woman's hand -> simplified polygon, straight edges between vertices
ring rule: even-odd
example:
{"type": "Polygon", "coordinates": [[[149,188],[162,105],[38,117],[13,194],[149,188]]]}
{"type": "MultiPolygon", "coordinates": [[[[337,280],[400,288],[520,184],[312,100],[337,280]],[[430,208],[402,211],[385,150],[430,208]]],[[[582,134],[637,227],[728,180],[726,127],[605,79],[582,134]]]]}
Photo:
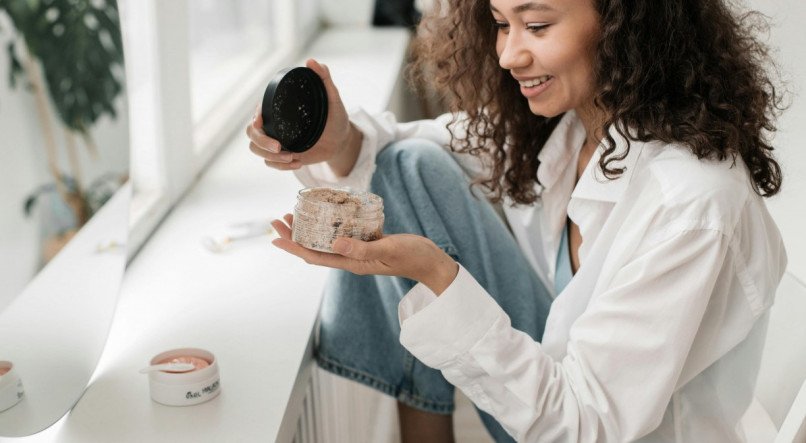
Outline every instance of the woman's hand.
{"type": "Polygon", "coordinates": [[[346,270],[359,275],[388,275],[408,278],[423,283],[437,295],[441,294],[455,278],[458,271],[457,263],[429,239],[417,235],[403,234],[390,235],[374,241],[366,242],[349,238],[339,238],[333,244],[334,254],[316,251],[305,248],[291,240],[291,228],[293,224],[293,215],[285,214],[284,221],[274,220],[272,225],[281,238],[273,240],[274,245],[305,260],[307,263],[346,270]]]}
{"type": "Polygon", "coordinates": [[[261,107],[259,103],[252,122],[246,127],[246,133],[250,140],[250,150],[255,154],[263,158],[267,166],[280,170],[294,170],[306,165],[327,161],[338,175],[347,175],[350,171],[356,160],[361,141],[361,133],[349,121],[348,116],[337,89],[331,78],[328,68],[310,58],[306,63],[307,67],[313,70],[322,80],[326,89],[328,100],[328,115],[324,131],[314,146],[302,153],[295,153],[281,150],[280,142],[264,133],[261,107]]]}

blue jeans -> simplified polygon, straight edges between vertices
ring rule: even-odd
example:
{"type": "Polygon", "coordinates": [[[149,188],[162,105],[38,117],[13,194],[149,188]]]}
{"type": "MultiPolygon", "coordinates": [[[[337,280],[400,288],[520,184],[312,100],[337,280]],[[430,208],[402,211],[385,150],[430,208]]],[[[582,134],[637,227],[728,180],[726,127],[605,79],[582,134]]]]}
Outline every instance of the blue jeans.
{"type": "MultiPolygon", "coordinates": [[[[485,199],[471,192],[467,178],[448,152],[430,141],[411,139],[391,144],[380,152],[370,189],[384,199],[385,234],[408,233],[426,236],[466,268],[510,316],[513,326],[540,341],[551,302],[550,296],[523,255],[504,223],[485,199]]],[[[360,276],[342,271],[332,271],[323,302],[316,360],[322,368],[384,392],[411,407],[431,413],[448,414],[453,412],[454,387],[444,379],[440,372],[424,365],[399,344],[398,303],[416,282],[402,278],[383,276],[360,276]]],[[[511,438],[491,416],[479,411],[483,422],[497,442],[513,442],[511,438]]]]}

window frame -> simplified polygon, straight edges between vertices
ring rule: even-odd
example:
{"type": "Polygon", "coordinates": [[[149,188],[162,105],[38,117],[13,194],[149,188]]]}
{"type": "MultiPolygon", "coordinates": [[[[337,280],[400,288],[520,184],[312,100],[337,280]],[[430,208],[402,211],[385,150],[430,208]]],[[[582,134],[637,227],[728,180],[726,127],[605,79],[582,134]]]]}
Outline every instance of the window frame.
{"type": "Polygon", "coordinates": [[[254,67],[251,75],[241,81],[237,90],[216,104],[216,112],[203,116],[194,126],[191,95],[190,72],[189,15],[190,0],[120,0],[121,26],[124,39],[126,75],[136,81],[127,82],[132,105],[130,114],[132,195],[129,226],[128,257],[133,258],[171,208],[184,196],[199,176],[236,132],[242,130],[250,119],[268,81],[278,70],[297,60],[303,48],[320,31],[319,2],[315,2],[317,11],[301,11],[300,2],[292,0],[274,0],[273,8],[277,18],[275,23],[278,45],[271,55],[254,67]],[[316,15],[314,20],[297,20],[307,13],[316,15]],[[303,21],[312,24],[303,30],[303,21]]]}

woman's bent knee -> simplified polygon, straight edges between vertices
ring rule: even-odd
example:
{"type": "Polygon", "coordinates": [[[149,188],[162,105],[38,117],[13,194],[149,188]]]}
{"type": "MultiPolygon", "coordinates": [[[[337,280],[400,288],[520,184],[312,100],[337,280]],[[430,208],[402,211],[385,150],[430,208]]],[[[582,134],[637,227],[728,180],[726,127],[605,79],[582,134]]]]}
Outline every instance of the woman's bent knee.
{"type": "Polygon", "coordinates": [[[454,162],[451,156],[444,147],[430,140],[413,138],[392,142],[379,152],[377,160],[378,167],[382,167],[389,163],[393,163],[397,165],[405,164],[407,166],[415,165],[438,164],[446,162],[454,162]]]}
{"type": "Polygon", "coordinates": [[[401,174],[408,177],[416,176],[420,180],[431,180],[436,179],[443,183],[446,181],[466,183],[467,182],[460,168],[450,153],[443,147],[432,141],[424,139],[405,139],[391,143],[382,150],[378,155],[376,162],[377,167],[376,174],[387,175],[391,174],[396,175],[401,174]]]}

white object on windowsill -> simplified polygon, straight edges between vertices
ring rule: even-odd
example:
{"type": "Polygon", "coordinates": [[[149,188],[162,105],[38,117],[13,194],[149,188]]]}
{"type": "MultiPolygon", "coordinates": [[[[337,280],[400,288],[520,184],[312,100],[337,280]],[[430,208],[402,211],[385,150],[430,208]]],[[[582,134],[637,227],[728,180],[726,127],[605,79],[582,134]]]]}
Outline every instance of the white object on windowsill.
{"type": "Polygon", "coordinates": [[[204,236],[201,240],[202,245],[208,250],[215,253],[221,253],[230,249],[234,243],[242,241],[266,236],[273,237],[275,232],[269,221],[260,221],[258,222],[250,222],[234,224],[227,227],[223,232],[216,234],[204,236]]]}

